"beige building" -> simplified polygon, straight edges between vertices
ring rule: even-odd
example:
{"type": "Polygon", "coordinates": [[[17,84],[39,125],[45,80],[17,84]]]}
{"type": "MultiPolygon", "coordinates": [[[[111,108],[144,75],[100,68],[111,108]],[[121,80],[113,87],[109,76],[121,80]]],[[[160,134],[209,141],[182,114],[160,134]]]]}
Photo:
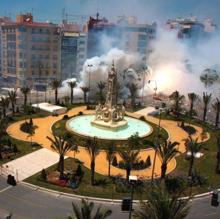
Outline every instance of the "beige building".
{"type": "Polygon", "coordinates": [[[61,40],[60,33],[60,29],[57,25],[50,23],[33,22],[33,17],[30,13],[17,16],[16,23],[10,20],[2,21],[1,24],[1,73],[4,83],[9,86],[14,86],[20,87],[24,85],[28,85],[43,91],[47,85],[52,79],[57,78],[57,79],[61,78],[60,63],[60,46],[61,40]]]}

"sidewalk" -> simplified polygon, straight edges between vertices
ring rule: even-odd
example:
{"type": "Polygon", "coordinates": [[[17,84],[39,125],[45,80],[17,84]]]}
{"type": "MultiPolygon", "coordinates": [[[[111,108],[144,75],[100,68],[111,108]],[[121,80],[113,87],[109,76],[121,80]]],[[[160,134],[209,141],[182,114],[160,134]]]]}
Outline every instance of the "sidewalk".
{"type": "Polygon", "coordinates": [[[57,163],[59,158],[58,154],[51,151],[45,148],[41,149],[14,160],[9,162],[2,165],[2,168],[0,174],[6,176],[9,174],[14,175],[17,181],[21,181],[37,173],[43,169],[48,167],[57,163]]]}

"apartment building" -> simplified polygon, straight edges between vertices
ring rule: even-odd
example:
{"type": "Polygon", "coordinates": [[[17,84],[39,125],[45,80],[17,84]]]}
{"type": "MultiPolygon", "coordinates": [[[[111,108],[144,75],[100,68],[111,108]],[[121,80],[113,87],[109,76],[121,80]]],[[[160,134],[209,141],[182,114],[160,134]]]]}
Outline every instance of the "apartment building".
{"type": "Polygon", "coordinates": [[[57,24],[47,23],[35,22],[31,13],[24,14],[18,15],[15,21],[8,20],[8,21],[1,22],[1,75],[5,85],[20,87],[24,85],[28,85],[39,90],[44,90],[52,79],[57,78],[61,78],[60,63],[60,56],[61,52],[60,47],[61,40],[60,33],[61,35],[60,28],[57,24]]]}
{"type": "Polygon", "coordinates": [[[81,31],[79,25],[75,24],[68,23],[64,20],[61,26],[62,33],[61,46],[61,71],[62,79],[73,78],[79,79],[80,74],[79,74],[83,67],[83,65],[87,57],[87,34],[81,31]]]}

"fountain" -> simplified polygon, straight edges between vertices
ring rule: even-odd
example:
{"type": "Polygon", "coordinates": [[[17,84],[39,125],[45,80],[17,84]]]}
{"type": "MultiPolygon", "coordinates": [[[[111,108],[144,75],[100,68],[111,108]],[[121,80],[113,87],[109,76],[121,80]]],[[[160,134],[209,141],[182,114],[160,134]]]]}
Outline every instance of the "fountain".
{"type": "Polygon", "coordinates": [[[99,126],[113,129],[122,127],[127,125],[127,122],[124,117],[125,115],[125,109],[123,105],[117,105],[117,73],[114,67],[114,63],[113,62],[111,69],[108,73],[108,88],[106,100],[105,104],[103,105],[100,104],[96,106],[95,115],[95,119],[91,122],[93,125],[97,125],[99,126]]]}
{"type": "Polygon", "coordinates": [[[104,104],[98,104],[95,109],[95,114],[91,115],[86,115],[76,116],[67,121],[66,126],[67,130],[74,134],[78,136],[85,137],[96,137],[102,140],[126,140],[137,132],[139,137],[143,138],[151,134],[153,130],[151,126],[146,122],[142,121],[138,119],[127,116],[125,116],[125,109],[123,105],[117,105],[117,73],[113,63],[111,68],[108,74],[108,88],[107,93],[106,100],[104,104]]]}

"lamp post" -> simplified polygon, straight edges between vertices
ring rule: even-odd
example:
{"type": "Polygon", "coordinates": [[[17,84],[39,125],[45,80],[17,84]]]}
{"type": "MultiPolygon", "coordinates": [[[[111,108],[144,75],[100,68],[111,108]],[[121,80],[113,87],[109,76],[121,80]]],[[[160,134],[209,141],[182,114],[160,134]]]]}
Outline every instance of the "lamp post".
{"type": "Polygon", "coordinates": [[[156,80],[149,80],[148,83],[151,84],[149,83],[154,82],[155,84],[154,91],[154,95],[156,98],[157,88],[157,84],[156,80]]]}
{"type": "Polygon", "coordinates": [[[91,90],[90,86],[91,78],[91,68],[94,66],[91,64],[87,64],[87,66],[89,69],[88,74],[89,72],[89,90],[88,101],[90,104],[90,94],[91,90]]]}
{"type": "MultiPolygon", "coordinates": [[[[38,64],[38,81],[37,79],[38,83],[38,85],[39,87],[41,74],[42,66],[41,62],[40,61],[38,64]]],[[[38,87],[37,89],[37,107],[39,110],[39,96],[38,87]]]]}
{"type": "Polygon", "coordinates": [[[137,176],[133,176],[131,175],[129,176],[129,180],[131,187],[131,197],[129,211],[129,219],[131,219],[132,206],[133,202],[133,197],[134,187],[137,180],[137,176]]]}
{"type": "Polygon", "coordinates": [[[155,150],[153,164],[152,170],[151,181],[151,186],[153,185],[154,175],[156,161],[157,149],[159,141],[160,126],[161,120],[161,109],[159,109],[159,116],[158,127],[156,139],[156,142],[154,150],[155,150]]]}

